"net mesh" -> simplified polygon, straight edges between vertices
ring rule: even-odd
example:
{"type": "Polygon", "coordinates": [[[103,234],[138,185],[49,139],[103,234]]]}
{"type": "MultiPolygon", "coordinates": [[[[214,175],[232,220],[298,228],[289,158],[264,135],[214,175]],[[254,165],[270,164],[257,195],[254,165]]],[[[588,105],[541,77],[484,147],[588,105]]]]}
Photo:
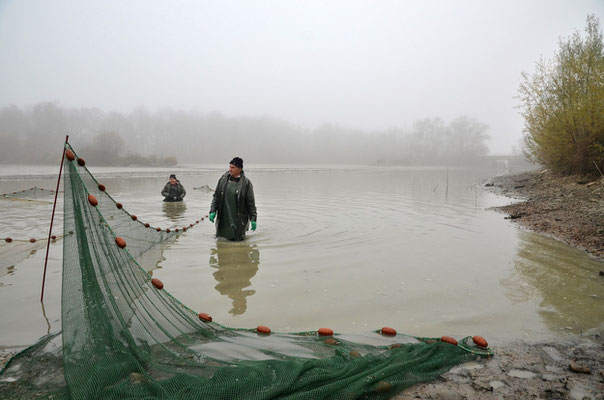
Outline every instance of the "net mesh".
{"type": "Polygon", "coordinates": [[[31,188],[9,193],[1,194],[0,199],[18,201],[31,202],[52,203],[53,198],[55,194],[54,190],[36,187],[31,188]]]}
{"type": "Polygon", "coordinates": [[[63,241],[62,333],[47,336],[12,359],[0,374],[0,398],[103,399],[324,399],[389,398],[406,387],[435,378],[456,364],[492,354],[490,350],[477,347],[467,338],[454,345],[435,339],[372,332],[366,335],[320,334],[316,331],[292,333],[261,333],[255,329],[234,329],[201,319],[199,314],[180,303],[147,274],[136,260],[157,244],[174,237],[178,232],[155,229],[134,219],[109,196],[84,166],[66,159],[64,178],[64,232],[68,233],[63,241]],[[126,246],[122,248],[115,243],[118,236],[126,240],[126,246]],[[99,205],[91,206],[88,194],[96,196],[99,205]]]}

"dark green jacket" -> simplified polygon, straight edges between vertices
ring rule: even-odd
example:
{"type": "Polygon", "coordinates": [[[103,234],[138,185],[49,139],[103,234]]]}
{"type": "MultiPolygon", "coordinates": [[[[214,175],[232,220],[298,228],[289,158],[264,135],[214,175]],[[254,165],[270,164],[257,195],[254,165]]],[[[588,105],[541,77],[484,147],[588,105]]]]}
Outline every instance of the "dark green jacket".
{"type": "MultiPolygon", "coordinates": [[[[245,173],[241,171],[241,189],[237,197],[237,212],[239,219],[239,223],[237,227],[237,236],[243,237],[249,226],[249,221],[257,221],[257,215],[253,187],[252,182],[245,177],[245,173]]],[[[217,212],[218,216],[216,219],[216,233],[219,229],[220,214],[222,210],[225,190],[230,175],[227,171],[219,180],[216,187],[210,209],[210,213],[217,212]]]]}
{"type": "Polygon", "coordinates": [[[161,193],[165,197],[164,201],[182,201],[186,194],[185,190],[181,183],[178,180],[176,185],[173,185],[169,182],[165,185],[161,193]]]}

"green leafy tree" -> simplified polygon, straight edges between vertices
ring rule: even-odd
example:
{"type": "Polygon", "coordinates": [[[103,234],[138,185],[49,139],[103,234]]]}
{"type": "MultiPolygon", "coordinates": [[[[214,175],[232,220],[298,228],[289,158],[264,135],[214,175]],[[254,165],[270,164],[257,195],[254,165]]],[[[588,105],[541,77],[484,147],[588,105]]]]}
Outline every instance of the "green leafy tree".
{"type": "Polygon", "coordinates": [[[561,173],[593,173],[604,170],[604,42],[598,18],[591,14],[587,19],[584,39],[578,31],[569,37],[560,40],[558,51],[553,60],[541,59],[537,64],[535,73],[531,75],[524,73],[520,89],[521,108],[525,121],[525,152],[530,159],[561,173]]]}

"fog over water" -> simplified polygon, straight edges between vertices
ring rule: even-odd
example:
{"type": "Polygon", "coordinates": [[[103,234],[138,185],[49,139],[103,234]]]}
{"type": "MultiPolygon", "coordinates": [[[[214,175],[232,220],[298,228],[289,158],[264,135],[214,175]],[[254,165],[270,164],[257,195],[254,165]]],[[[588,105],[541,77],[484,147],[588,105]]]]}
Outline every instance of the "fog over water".
{"type": "MultiPolygon", "coordinates": [[[[523,122],[518,112],[516,96],[522,71],[531,72],[540,56],[552,57],[559,39],[583,28],[587,14],[604,15],[604,4],[601,0],[557,1],[335,1],[171,2],[149,1],[21,1],[0,1],[0,108],[13,105],[26,112],[40,102],[50,102],[66,110],[92,109],[129,116],[137,109],[158,117],[173,109],[200,116],[194,124],[213,114],[228,119],[238,118],[239,136],[251,131],[244,122],[267,116],[282,123],[292,134],[284,138],[308,135],[319,143],[308,152],[320,147],[325,124],[340,127],[347,135],[353,132],[380,136],[392,129],[413,131],[415,122],[439,117],[445,126],[463,115],[488,127],[486,144],[491,154],[511,153],[521,137],[523,122]]],[[[104,127],[70,130],[74,140],[88,141],[104,127]]],[[[218,133],[224,142],[235,134],[232,124],[218,133]]],[[[139,130],[138,143],[145,142],[151,130],[139,130]]],[[[233,154],[227,149],[216,157],[221,160],[233,154]]],[[[346,143],[340,143],[340,152],[347,153],[346,143]]],[[[221,150],[210,140],[215,152],[221,150]]],[[[269,135],[265,141],[277,140],[269,135]]]]}

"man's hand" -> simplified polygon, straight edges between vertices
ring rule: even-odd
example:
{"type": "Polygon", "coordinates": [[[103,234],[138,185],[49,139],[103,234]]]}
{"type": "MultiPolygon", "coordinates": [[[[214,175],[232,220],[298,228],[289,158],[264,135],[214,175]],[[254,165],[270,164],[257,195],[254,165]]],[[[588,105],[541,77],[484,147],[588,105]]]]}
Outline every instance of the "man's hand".
{"type": "Polygon", "coordinates": [[[212,212],[209,214],[209,218],[210,222],[212,222],[213,223],[216,216],[216,212],[212,212]]]}
{"type": "Polygon", "coordinates": [[[256,230],[257,225],[256,221],[253,221],[252,219],[251,224],[251,230],[254,231],[256,230]]]}

